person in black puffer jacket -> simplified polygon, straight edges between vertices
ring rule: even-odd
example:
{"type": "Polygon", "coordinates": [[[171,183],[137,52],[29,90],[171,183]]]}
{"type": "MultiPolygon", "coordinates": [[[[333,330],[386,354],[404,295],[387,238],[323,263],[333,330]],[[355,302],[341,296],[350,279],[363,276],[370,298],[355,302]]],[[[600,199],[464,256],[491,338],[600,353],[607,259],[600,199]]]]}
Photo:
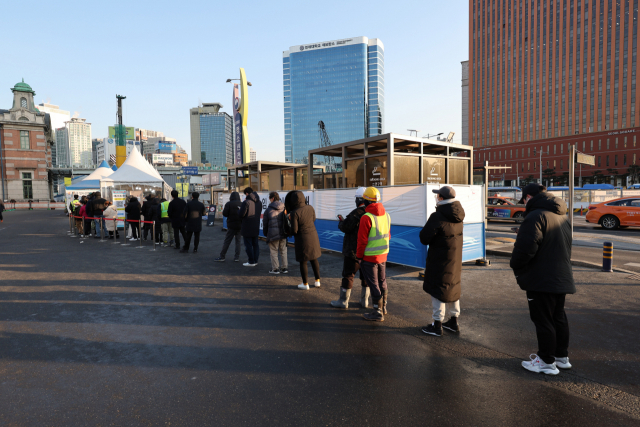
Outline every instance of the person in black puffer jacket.
{"type": "MultiPolygon", "coordinates": [[[[141,217],[141,206],[137,198],[138,197],[132,197],[129,202],[125,208],[125,211],[127,215],[127,220],[134,221],[139,221],[141,217]]],[[[139,240],[140,223],[132,222],[128,224],[131,228],[131,240],[139,240]]]]}
{"type": "Polygon", "coordinates": [[[311,264],[315,279],[314,287],[321,287],[320,279],[319,264],[318,259],[321,255],[321,251],[318,234],[314,223],[316,219],[315,211],[313,207],[306,204],[306,200],[303,192],[299,191],[294,191],[289,193],[285,198],[285,202],[291,227],[291,232],[295,240],[295,251],[296,259],[300,264],[300,269],[303,283],[298,285],[298,289],[309,290],[307,260],[311,264]]]}
{"type": "MultiPolygon", "coordinates": [[[[342,275],[342,280],[339,299],[331,302],[331,306],[338,308],[348,308],[349,300],[355,275],[361,267],[356,257],[358,233],[360,221],[365,212],[365,205],[362,197],[365,187],[359,187],[356,191],[355,199],[356,209],[352,210],[343,220],[339,215],[338,229],[344,233],[342,253],[344,257],[342,275]]],[[[360,280],[361,284],[361,295],[360,304],[362,308],[367,308],[370,294],[370,288],[366,286],[361,274],[360,280]]]]}
{"type": "Polygon", "coordinates": [[[239,262],[241,247],[241,241],[240,243],[242,221],[239,215],[239,213],[242,203],[238,192],[232,192],[229,200],[225,205],[223,209],[223,216],[227,218],[227,230],[222,249],[218,258],[214,259],[214,261],[223,262],[231,242],[235,239],[235,248],[234,261],[239,262]]]}
{"type": "Polygon", "coordinates": [[[433,323],[422,328],[422,332],[430,335],[441,336],[443,327],[453,332],[459,332],[457,318],[460,314],[461,278],[463,242],[463,221],[466,213],[459,201],[455,200],[456,191],[448,185],[432,191],[437,194],[437,202],[436,211],[432,213],[420,233],[421,244],[429,246],[427,256],[423,290],[431,295],[433,311],[433,323]],[[450,320],[443,324],[447,305],[451,316],[450,320]]]}
{"type": "Polygon", "coordinates": [[[249,259],[248,262],[242,265],[249,267],[254,267],[257,265],[260,253],[258,241],[258,237],[260,234],[260,223],[262,212],[262,203],[258,195],[251,187],[247,187],[244,191],[246,198],[239,211],[239,216],[242,220],[241,229],[241,233],[244,239],[245,249],[249,259]]]}
{"type": "Polygon", "coordinates": [[[284,231],[284,216],[285,207],[277,192],[270,192],[269,197],[270,203],[263,216],[263,233],[269,246],[271,259],[272,269],[268,272],[273,274],[288,273],[287,244],[287,237],[284,231]],[[282,261],[279,262],[278,256],[282,261]]]}
{"type": "Polygon", "coordinates": [[[526,292],[531,319],[536,327],[538,343],[538,352],[530,357],[531,361],[522,361],[522,367],[533,372],[555,375],[559,373],[558,367],[565,369],[572,368],[568,358],[569,328],[564,306],[566,294],[576,293],[571,263],[572,233],[564,200],[547,193],[541,185],[532,183],[523,188],[523,197],[526,202],[525,218],[518,232],[510,263],[520,288],[526,292]]]}

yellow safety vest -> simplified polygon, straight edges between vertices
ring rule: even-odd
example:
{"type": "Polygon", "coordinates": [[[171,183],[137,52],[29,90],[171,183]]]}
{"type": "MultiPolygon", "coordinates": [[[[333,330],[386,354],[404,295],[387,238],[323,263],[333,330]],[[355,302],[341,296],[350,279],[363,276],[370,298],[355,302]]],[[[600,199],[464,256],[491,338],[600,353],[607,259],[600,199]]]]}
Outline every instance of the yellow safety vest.
{"type": "Polygon", "coordinates": [[[168,207],[170,202],[168,201],[166,201],[161,203],[161,218],[167,218],[168,216],[168,207]]]}
{"type": "Polygon", "coordinates": [[[389,252],[389,246],[390,216],[386,213],[382,216],[375,216],[370,213],[365,213],[366,216],[370,217],[371,221],[371,229],[369,233],[367,246],[365,247],[364,256],[374,256],[386,254],[389,252]]]}
{"type": "Polygon", "coordinates": [[[81,204],[81,203],[78,199],[74,199],[72,202],[73,205],[76,206],[80,206],[81,204]]]}

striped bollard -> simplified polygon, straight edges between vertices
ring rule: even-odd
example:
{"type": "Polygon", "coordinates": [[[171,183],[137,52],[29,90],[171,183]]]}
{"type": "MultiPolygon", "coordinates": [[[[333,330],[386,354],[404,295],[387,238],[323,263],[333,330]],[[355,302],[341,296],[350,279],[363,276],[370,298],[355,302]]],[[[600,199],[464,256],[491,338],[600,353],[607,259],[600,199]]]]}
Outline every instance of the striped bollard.
{"type": "Polygon", "coordinates": [[[612,242],[604,242],[603,245],[603,266],[602,271],[605,272],[613,272],[612,268],[612,264],[613,246],[612,242]]]}

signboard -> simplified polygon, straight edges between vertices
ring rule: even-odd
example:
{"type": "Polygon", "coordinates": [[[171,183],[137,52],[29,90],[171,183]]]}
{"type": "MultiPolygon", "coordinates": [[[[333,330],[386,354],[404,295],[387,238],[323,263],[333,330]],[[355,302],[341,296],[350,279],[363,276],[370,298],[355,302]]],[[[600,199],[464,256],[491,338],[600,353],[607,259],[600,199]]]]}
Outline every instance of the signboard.
{"type": "Polygon", "coordinates": [[[183,166],[182,169],[182,174],[187,175],[198,175],[198,167],[196,166],[183,166]]]}
{"type": "Polygon", "coordinates": [[[243,154],[242,131],[242,119],[241,115],[239,111],[240,103],[238,89],[238,85],[234,83],[232,106],[233,104],[234,118],[234,127],[235,131],[234,142],[234,164],[239,165],[243,163],[243,154]]]}
{"type": "Polygon", "coordinates": [[[576,162],[580,164],[584,164],[588,165],[595,166],[595,156],[589,155],[582,153],[578,152],[577,154],[577,158],[576,162]]]}
{"type": "Polygon", "coordinates": [[[157,149],[159,150],[172,152],[172,153],[176,151],[176,144],[170,143],[166,143],[158,142],[157,145],[157,149]]]}
{"type": "Polygon", "coordinates": [[[206,225],[209,226],[214,226],[216,210],[216,205],[210,205],[208,209],[207,221],[206,225]]]}
{"type": "Polygon", "coordinates": [[[66,177],[65,176],[64,181],[65,187],[68,187],[72,185],[72,178],[66,177]]]}
{"type": "MultiPolygon", "coordinates": [[[[125,203],[127,195],[127,190],[112,190],[113,204],[117,211],[117,218],[124,220],[125,218],[125,203]]],[[[118,228],[124,228],[124,222],[118,221],[118,228]]]]}
{"type": "Polygon", "coordinates": [[[173,155],[171,154],[152,154],[152,163],[155,164],[173,165],[173,155]]]}
{"type": "MultiPolygon", "coordinates": [[[[126,134],[125,137],[126,140],[135,140],[135,132],[134,127],[125,127],[126,134]]],[[[116,140],[116,127],[114,126],[109,126],[108,129],[108,138],[112,138],[112,139],[116,140]]]]}
{"type": "Polygon", "coordinates": [[[179,197],[183,198],[188,196],[189,187],[189,183],[177,183],[176,185],[176,189],[178,192],[178,197],[179,197]]]}

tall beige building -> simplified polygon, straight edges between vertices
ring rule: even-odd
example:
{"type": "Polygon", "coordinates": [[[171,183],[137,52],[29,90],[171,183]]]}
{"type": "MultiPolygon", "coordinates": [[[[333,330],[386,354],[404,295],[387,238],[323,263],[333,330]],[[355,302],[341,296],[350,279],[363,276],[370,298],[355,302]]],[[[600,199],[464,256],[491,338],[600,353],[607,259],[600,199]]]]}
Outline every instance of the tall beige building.
{"type": "Polygon", "coordinates": [[[72,118],[71,120],[65,123],[67,131],[66,136],[68,138],[69,158],[71,165],[76,166],[92,166],[92,160],[91,127],[91,123],[86,123],[86,119],[76,118],[72,118]]]}

